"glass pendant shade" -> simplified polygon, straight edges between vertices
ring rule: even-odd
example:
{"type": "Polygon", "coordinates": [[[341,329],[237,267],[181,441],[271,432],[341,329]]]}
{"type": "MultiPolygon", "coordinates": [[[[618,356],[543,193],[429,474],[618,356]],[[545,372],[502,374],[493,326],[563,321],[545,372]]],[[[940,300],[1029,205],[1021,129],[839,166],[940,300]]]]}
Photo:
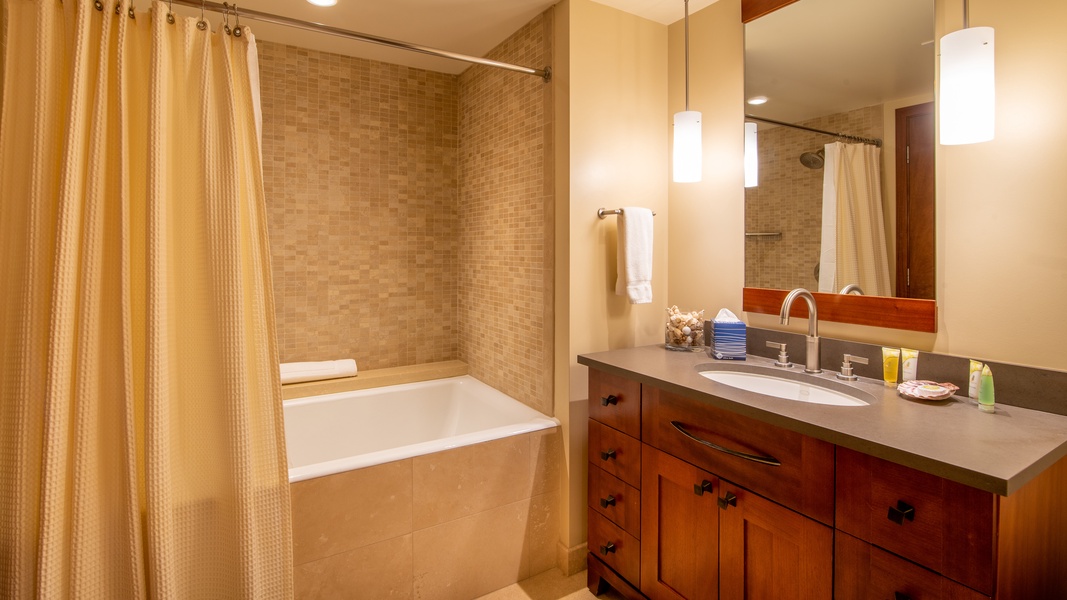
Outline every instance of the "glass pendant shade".
{"type": "Polygon", "coordinates": [[[758,187],[758,160],[757,137],[757,123],[745,123],[744,162],[744,176],[745,180],[744,187],[749,188],[758,187]]]}
{"type": "Polygon", "coordinates": [[[994,51],[994,30],[990,27],[970,27],[953,32],[942,37],[940,45],[940,92],[939,123],[940,143],[944,145],[970,144],[992,140],[994,136],[995,106],[994,51]]]}
{"type": "Polygon", "coordinates": [[[674,114],[673,169],[673,181],[683,183],[697,182],[701,181],[702,166],[702,148],[701,115],[700,111],[683,111],[674,114]]]}

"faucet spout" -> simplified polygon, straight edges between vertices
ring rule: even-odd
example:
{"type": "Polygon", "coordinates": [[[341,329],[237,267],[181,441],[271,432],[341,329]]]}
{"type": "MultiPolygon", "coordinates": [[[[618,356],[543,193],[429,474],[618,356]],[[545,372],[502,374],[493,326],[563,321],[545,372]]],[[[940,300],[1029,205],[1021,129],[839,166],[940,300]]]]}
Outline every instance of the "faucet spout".
{"type": "Polygon", "coordinates": [[[806,349],[805,372],[812,373],[821,373],[820,352],[820,346],[818,334],[818,319],[815,298],[809,291],[803,288],[796,288],[788,293],[783,302],[780,313],[780,324],[788,324],[790,312],[794,301],[798,298],[804,299],[807,304],[808,312],[808,333],[806,341],[806,349]]]}

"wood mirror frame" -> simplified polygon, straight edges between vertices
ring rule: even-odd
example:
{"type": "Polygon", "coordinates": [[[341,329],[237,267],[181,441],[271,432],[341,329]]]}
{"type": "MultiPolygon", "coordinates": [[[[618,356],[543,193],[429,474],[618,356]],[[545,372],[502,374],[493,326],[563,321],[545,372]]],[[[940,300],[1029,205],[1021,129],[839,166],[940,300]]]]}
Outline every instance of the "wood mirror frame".
{"type": "MultiPolygon", "coordinates": [[[[823,293],[813,293],[817,304],[820,320],[887,328],[933,333],[937,331],[937,313],[935,300],[926,300],[877,296],[846,295],[823,293]]],[[[778,314],[788,290],[743,287],[743,311],[764,314],[778,314]]],[[[742,23],[746,23],[797,1],[793,0],[741,0],[742,23]]],[[[806,303],[795,303],[790,316],[803,317],[807,315],[806,303]]]]}

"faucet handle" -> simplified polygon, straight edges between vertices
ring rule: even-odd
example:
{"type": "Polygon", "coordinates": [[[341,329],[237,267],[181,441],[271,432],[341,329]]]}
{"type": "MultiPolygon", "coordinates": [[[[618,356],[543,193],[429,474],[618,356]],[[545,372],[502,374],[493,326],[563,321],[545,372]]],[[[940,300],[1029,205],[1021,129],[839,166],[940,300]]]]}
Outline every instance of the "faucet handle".
{"type": "Polygon", "coordinates": [[[766,342],[767,347],[779,349],[778,359],[774,362],[775,366],[788,368],[792,367],[792,363],[790,361],[786,349],[787,345],[788,344],[770,341],[766,342]]]}
{"type": "Polygon", "coordinates": [[[844,355],[841,372],[837,374],[838,379],[854,381],[859,378],[853,374],[852,362],[865,365],[869,364],[869,359],[862,357],[856,356],[846,353],[844,355]]]}

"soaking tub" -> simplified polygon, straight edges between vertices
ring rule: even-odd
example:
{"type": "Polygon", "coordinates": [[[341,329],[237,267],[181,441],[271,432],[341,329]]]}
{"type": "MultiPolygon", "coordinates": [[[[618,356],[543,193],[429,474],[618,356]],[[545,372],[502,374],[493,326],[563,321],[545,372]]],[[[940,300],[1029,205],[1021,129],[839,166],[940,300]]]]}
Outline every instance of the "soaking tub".
{"type": "Polygon", "coordinates": [[[295,599],[329,596],[348,598],[421,598],[439,600],[469,600],[557,566],[562,448],[559,421],[545,416],[467,375],[458,377],[287,400],[284,409],[292,507],[295,599]]]}
{"type": "Polygon", "coordinates": [[[290,483],[439,451],[558,426],[559,420],[546,416],[470,376],[465,376],[310,397],[283,402],[290,483]]]}

